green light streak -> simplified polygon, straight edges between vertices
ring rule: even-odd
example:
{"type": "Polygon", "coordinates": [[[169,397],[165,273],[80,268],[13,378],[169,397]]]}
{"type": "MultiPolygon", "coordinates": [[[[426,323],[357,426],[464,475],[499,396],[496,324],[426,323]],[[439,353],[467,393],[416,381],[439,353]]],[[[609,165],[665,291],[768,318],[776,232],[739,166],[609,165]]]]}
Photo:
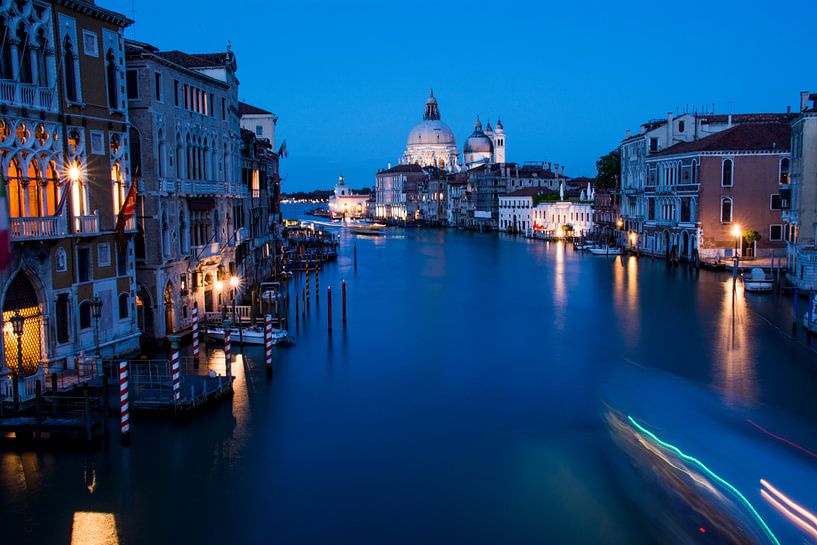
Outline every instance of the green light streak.
{"type": "Polygon", "coordinates": [[[700,461],[695,458],[684,453],[676,447],[661,440],[654,434],[640,425],[629,415],[628,419],[635,429],[652,440],[659,445],[671,451],[684,460],[694,465],[715,481],[720,484],[735,496],[749,511],[756,520],[767,535],[776,545],[780,545],[779,541],[766,523],[757,511],[742,493],[729,483],[712,471],[700,461]]]}

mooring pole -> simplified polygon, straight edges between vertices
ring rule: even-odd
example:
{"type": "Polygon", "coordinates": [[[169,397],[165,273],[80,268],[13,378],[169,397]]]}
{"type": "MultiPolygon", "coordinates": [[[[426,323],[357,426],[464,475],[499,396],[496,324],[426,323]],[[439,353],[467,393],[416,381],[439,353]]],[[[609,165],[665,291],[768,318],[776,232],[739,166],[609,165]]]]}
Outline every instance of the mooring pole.
{"type": "Polygon", "coordinates": [[[119,380],[120,402],[120,422],[121,440],[123,445],[130,445],[130,439],[129,406],[128,377],[128,364],[126,360],[119,363],[119,380]]]}
{"type": "Polygon", "coordinates": [[[230,329],[231,323],[229,319],[225,319],[223,324],[224,336],[225,369],[225,373],[229,386],[232,382],[231,367],[231,346],[230,329]]]}
{"type": "Polygon", "coordinates": [[[798,297],[798,288],[796,285],[794,289],[793,310],[793,324],[792,328],[795,332],[797,328],[798,313],[797,309],[798,297]]]}
{"type": "Polygon", "coordinates": [[[332,331],[332,298],[331,287],[327,287],[327,304],[328,330],[330,334],[332,331]]]}
{"type": "Polygon", "coordinates": [[[273,347],[272,338],[272,316],[268,314],[265,317],[265,339],[266,373],[268,378],[271,378],[272,374],[272,345],[273,347]]]}
{"type": "Polygon", "coordinates": [[[109,401],[108,388],[109,378],[103,367],[102,380],[102,395],[103,417],[103,432],[105,437],[109,437],[109,425],[108,421],[109,413],[109,401]]]}
{"type": "Polygon", "coordinates": [[[179,341],[179,337],[176,335],[170,335],[171,349],[171,360],[170,362],[172,382],[172,395],[174,404],[180,402],[180,364],[179,341]]]}
{"type": "Polygon", "coordinates": [[[347,300],[346,281],[342,279],[342,322],[345,327],[346,324],[346,318],[347,300]]]}
{"type": "Polygon", "coordinates": [[[192,339],[193,361],[194,368],[198,368],[199,362],[199,354],[200,350],[199,345],[199,327],[198,306],[195,302],[192,309],[192,339]]]}

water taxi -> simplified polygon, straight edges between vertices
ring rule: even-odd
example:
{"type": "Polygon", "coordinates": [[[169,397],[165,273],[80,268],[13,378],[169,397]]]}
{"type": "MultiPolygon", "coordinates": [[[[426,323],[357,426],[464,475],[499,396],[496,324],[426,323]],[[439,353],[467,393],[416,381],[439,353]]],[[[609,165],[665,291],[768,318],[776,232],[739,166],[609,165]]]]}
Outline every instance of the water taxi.
{"type": "Polygon", "coordinates": [[[774,279],[772,275],[766,273],[762,268],[756,267],[751,269],[750,273],[747,275],[746,273],[742,274],[742,278],[745,290],[751,292],[768,292],[772,291],[774,284],[774,279]]]}
{"type": "MultiPolygon", "coordinates": [[[[239,329],[234,327],[230,328],[231,343],[239,344],[243,341],[244,345],[265,345],[264,328],[259,326],[252,326],[239,329]]],[[[291,345],[293,342],[287,331],[283,329],[272,328],[272,335],[273,345],[291,345]]],[[[220,341],[224,342],[225,330],[221,325],[217,327],[209,327],[205,329],[208,340],[220,341]]]]}
{"type": "Polygon", "coordinates": [[[587,251],[594,255],[620,255],[621,251],[620,248],[615,247],[603,246],[592,246],[590,247],[586,247],[587,251]]]}

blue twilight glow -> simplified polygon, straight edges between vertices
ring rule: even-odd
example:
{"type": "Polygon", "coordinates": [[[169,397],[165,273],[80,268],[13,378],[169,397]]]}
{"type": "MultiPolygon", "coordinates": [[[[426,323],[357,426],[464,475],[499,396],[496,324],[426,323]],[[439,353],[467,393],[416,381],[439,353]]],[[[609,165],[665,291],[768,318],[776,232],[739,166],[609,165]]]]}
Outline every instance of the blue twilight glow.
{"type": "Polygon", "coordinates": [[[512,0],[505,2],[384,2],[375,0],[267,2],[226,2],[207,0],[181,5],[161,0],[97,0],[97,4],[135,18],[136,24],[125,35],[160,47],[195,52],[223,50],[229,39],[237,56],[241,98],[279,114],[279,136],[286,137],[290,156],[281,164],[287,190],[330,188],[341,173],[353,188],[374,185],[374,171],[398,160],[410,130],[421,118],[429,87],[434,87],[443,119],[454,131],[460,152],[478,113],[484,122],[501,117],[506,130],[508,161],[546,160],[565,165],[568,176],[594,175],[596,158],[617,146],[627,129],[637,130],[641,123],[680,109],[715,105],[717,112],[785,111],[787,104],[797,108],[800,90],[816,88],[817,58],[813,53],[813,22],[817,17],[817,3],[812,0],[747,4],[736,0],[674,2],[538,2],[512,0]]]}
{"type": "Polygon", "coordinates": [[[628,420],[636,430],[662,447],[671,451],[681,459],[695,466],[713,480],[721,485],[740,501],[749,511],[767,535],[775,544],[779,545],[780,543],[777,538],[754,507],[742,493],[731,484],[716,474],[700,461],[695,458],[684,453],[676,447],[659,439],[657,436],[637,423],[632,417],[628,416],[628,420]]]}

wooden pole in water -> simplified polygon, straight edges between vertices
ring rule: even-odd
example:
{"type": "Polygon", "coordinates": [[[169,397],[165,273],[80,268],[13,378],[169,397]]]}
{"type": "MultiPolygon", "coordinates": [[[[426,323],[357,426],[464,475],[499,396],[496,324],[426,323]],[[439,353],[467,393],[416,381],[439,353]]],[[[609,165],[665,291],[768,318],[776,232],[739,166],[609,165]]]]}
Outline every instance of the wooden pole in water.
{"type": "Polygon", "coordinates": [[[273,347],[272,338],[272,316],[268,314],[265,317],[265,341],[266,373],[269,379],[272,375],[272,345],[273,347]]]}
{"type": "Polygon", "coordinates": [[[171,359],[170,363],[171,367],[172,389],[172,395],[174,404],[180,402],[180,364],[179,341],[179,337],[176,335],[170,335],[171,349],[171,359]]]}
{"type": "Polygon", "coordinates": [[[295,310],[296,324],[297,324],[299,317],[299,299],[296,292],[295,303],[295,310]]]}
{"type": "Polygon", "coordinates": [[[342,322],[345,327],[346,324],[346,316],[347,302],[346,281],[342,279],[342,322]]]}
{"type": "Polygon", "coordinates": [[[119,380],[120,402],[120,422],[121,440],[123,445],[130,445],[129,403],[128,382],[128,364],[126,360],[119,363],[119,380]]]}
{"type": "Polygon", "coordinates": [[[225,369],[225,374],[227,378],[228,384],[231,384],[232,377],[231,372],[231,346],[230,329],[231,323],[229,319],[225,319],[223,324],[224,338],[225,369]]]}
{"type": "Polygon", "coordinates": [[[332,331],[332,298],[331,287],[327,287],[327,303],[328,315],[327,313],[328,319],[328,330],[330,334],[332,331]]]}
{"type": "Polygon", "coordinates": [[[192,310],[192,339],[193,359],[194,367],[198,368],[199,353],[200,349],[199,346],[199,329],[198,306],[195,301],[192,310]]]}
{"type": "Polygon", "coordinates": [[[355,240],[353,248],[354,262],[354,269],[357,270],[357,245],[355,240]]]}
{"type": "Polygon", "coordinates": [[[41,408],[42,398],[42,389],[41,382],[37,379],[36,386],[36,402],[35,425],[35,439],[39,442],[41,438],[42,406],[41,408]]]}
{"type": "Polygon", "coordinates": [[[315,295],[316,301],[319,297],[319,267],[316,261],[314,276],[315,274],[315,295]]]}
{"type": "Polygon", "coordinates": [[[104,436],[107,437],[109,436],[109,426],[108,422],[109,408],[109,404],[108,385],[109,381],[107,373],[103,369],[102,376],[102,396],[103,418],[103,428],[104,436]]]}
{"type": "Polygon", "coordinates": [[[309,293],[310,285],[309,275],[310,271],[309,262],[307,258],[306,262],[305,275],[305,290],[308,294],[309,293]]]}

